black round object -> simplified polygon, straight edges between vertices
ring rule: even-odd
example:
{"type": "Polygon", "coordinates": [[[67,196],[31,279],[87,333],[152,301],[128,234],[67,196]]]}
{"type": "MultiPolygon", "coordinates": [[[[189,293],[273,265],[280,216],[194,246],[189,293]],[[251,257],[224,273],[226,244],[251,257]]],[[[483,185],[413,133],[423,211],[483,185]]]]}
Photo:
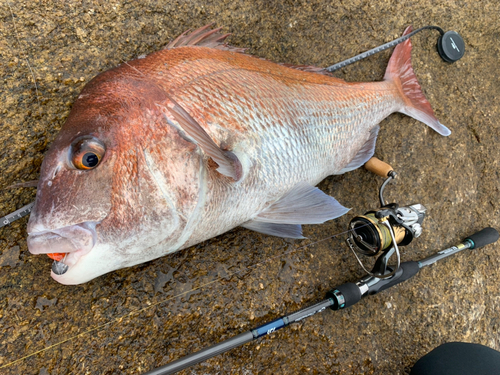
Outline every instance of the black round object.
{"type": "Polygon", "coordinates": [[[52,271],[57,275],[62,275],[67,272],[67,271],[69,267],[65,264],[61,262],[57,261],[54,261],[52,265],[52,271]]]}
{"type": "Polygon", "coordinates": [[[92,168],[96,166],[99,162],[98,156],[96,154],[92,153],[87,153],[83,156],[82,163],[85,167],[92,168]]]}
{"type": "Polygon", "coordinates": [[[462,58],[465,52],[465,44],[463,39],[457,32],[453,31],[449,31],[442,35],[439,39],[437,43],[437,49],[439,54],[443,60],[447,62],[452,63],[462,58]]]}

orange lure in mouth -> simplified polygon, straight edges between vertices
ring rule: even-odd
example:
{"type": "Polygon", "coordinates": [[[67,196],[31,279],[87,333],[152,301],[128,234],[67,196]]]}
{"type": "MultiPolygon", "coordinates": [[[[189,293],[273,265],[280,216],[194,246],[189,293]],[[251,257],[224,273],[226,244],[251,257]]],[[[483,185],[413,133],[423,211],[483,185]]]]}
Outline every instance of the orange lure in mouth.
{"type": "Polygon", "coordinates": [[[60,261],[64,259],[64,257],[68,254],[66,253],[48,253],[47,256],[52,259],[56,261],[60,261]]]}

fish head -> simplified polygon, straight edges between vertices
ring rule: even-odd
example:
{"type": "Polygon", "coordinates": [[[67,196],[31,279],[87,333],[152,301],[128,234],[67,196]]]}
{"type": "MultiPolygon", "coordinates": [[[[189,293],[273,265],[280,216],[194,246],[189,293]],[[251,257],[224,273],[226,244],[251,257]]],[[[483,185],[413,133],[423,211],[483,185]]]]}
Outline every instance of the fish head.
{"type": "Polygon", "coordinates": [[[200,179],[201,159],[196,146],[166,122],[165,113],[158,104],[165,100],[162,90],[143,78],[123,74],[115,69],[101,74],[89,82],[75,102],[69,117],[46,154],[42,164],[36,199],[28,225],[28,248],[32,254],[45,254],[64,263],[68,269],[62,274],[50,273],[55,280],[64,284],[79,284],[111,271],[147,261],[179,249],[186,240],[186,228],[200,200],[202,188],[200,179]]]}

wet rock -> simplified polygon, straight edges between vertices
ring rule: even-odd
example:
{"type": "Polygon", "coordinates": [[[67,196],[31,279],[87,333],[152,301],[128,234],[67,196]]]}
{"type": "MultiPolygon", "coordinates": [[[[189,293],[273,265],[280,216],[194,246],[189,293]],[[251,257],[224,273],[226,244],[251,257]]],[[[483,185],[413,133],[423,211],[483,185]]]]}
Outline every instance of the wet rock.
{"type": "Polygon", "coordinates": [[[173,280],[173,273],[175,270],[171,268],[167,274],[162,273],[164,272],[159,271],[157,272],[157,276],[155,280],[154,281],[154,289],[155,293],[159,292],[163,292],[163,288],[165,284],[173,280]]]}
{"type": "Polygon", "coordinates": [[[20,262],[19,257],[20,252],[20,248],[19,246],[15,246],[5,250],[0,256],[0,267],[6,266],[10,266],[12,268],[16,267],[20,262]]]}
{"type": "MultiPolygon", "coordinates": [[[[404,204],[421,202],[429,209],[422,236],[403,249],[403,261],[423,258],[486,226],[500,227],[500,106],[498,25],[491,17],[500,13],[499,1],[463,2],[405,1],[291,1],[243,0],[127,2],[9,2],[0,8],[1,85],[0,98],[0,215],[12,212],[33,200],[36,192],[31,188],[1,190],[12,183],[37,179],[43,156],[66,118],[79,91],[95,75],[142,54],[156,51],[183,31],[213,22],[231,34],[230,44],[249,48],[248,53],[279,62],[327,66],[396,38],[409,23],[416,28],[432,23],[460,33],[466,42],[466,55],[453,65],[441,61],[434,48],[439,33],[427,30],[413,37],[412,59],[416,74],[440,121],[452,130],[451,137],[441,137],[414,120],[396,113],[382,123],[375,155],[394,166],[400,177],[387,190],[386,199],[404,204]]],[[[139,374],[319,300],[333,287],[359,278],[363,274],[339,235],[291,254],[308,242],[278,239],[238,229],[191,248],[139,266],[105,275],[82,286],[61,286],[50,279],[50,259],[29,254],[26,245],[26,217],[0,230],[0,285],[0,365],[2,374],[69,374],[139,374]],[[57,296],[57,308],[52,308],[48,298],[33,309],[33,296],[57,296]],[[49,350],[37,327],[41,327],[53,346],[49,350]]],[[[406,374],[418,357],[446,341],[470,341],[500,349],[499,243],[476,251],[468,252],[423,270],[413,279],[340,312],[326,311],[290,328],[198,365],[191,371],[208,374],[292,374],[296,373],[343,374],[406,374]]],[[[344,175],[329,177],[318,186],[351,210],[346,216],[322,225],[304,227],[304,233],[312,243],[345,231],[351,217],[377,207],[380,178],[360,169],[344,175]]],[[[350,81],[381,80],[391,51],[386,51],[337,71],[334,76],[350,81]]]]}
{"type": "Polygon", "coordinates": [[[35,308],[40,309],[38,310],[42,311],[46,308],[44,307],[54,306],[57,302],[57,298],[49,299],[46,298],[42,296],[43,297],[38,297],[36,303],[35,308]]]}

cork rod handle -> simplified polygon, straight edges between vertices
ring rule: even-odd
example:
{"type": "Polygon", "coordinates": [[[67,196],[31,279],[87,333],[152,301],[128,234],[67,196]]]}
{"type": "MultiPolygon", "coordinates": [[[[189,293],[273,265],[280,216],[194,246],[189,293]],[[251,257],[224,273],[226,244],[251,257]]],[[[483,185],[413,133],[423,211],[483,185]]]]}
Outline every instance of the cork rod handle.
{"type": "Polygon", "coordinates": [[[388,164],[382,161],[375,157],[373,157],[364,165],[366,169],[382,177],[388,177],[390,172],[394,169],[388,164]]]}

